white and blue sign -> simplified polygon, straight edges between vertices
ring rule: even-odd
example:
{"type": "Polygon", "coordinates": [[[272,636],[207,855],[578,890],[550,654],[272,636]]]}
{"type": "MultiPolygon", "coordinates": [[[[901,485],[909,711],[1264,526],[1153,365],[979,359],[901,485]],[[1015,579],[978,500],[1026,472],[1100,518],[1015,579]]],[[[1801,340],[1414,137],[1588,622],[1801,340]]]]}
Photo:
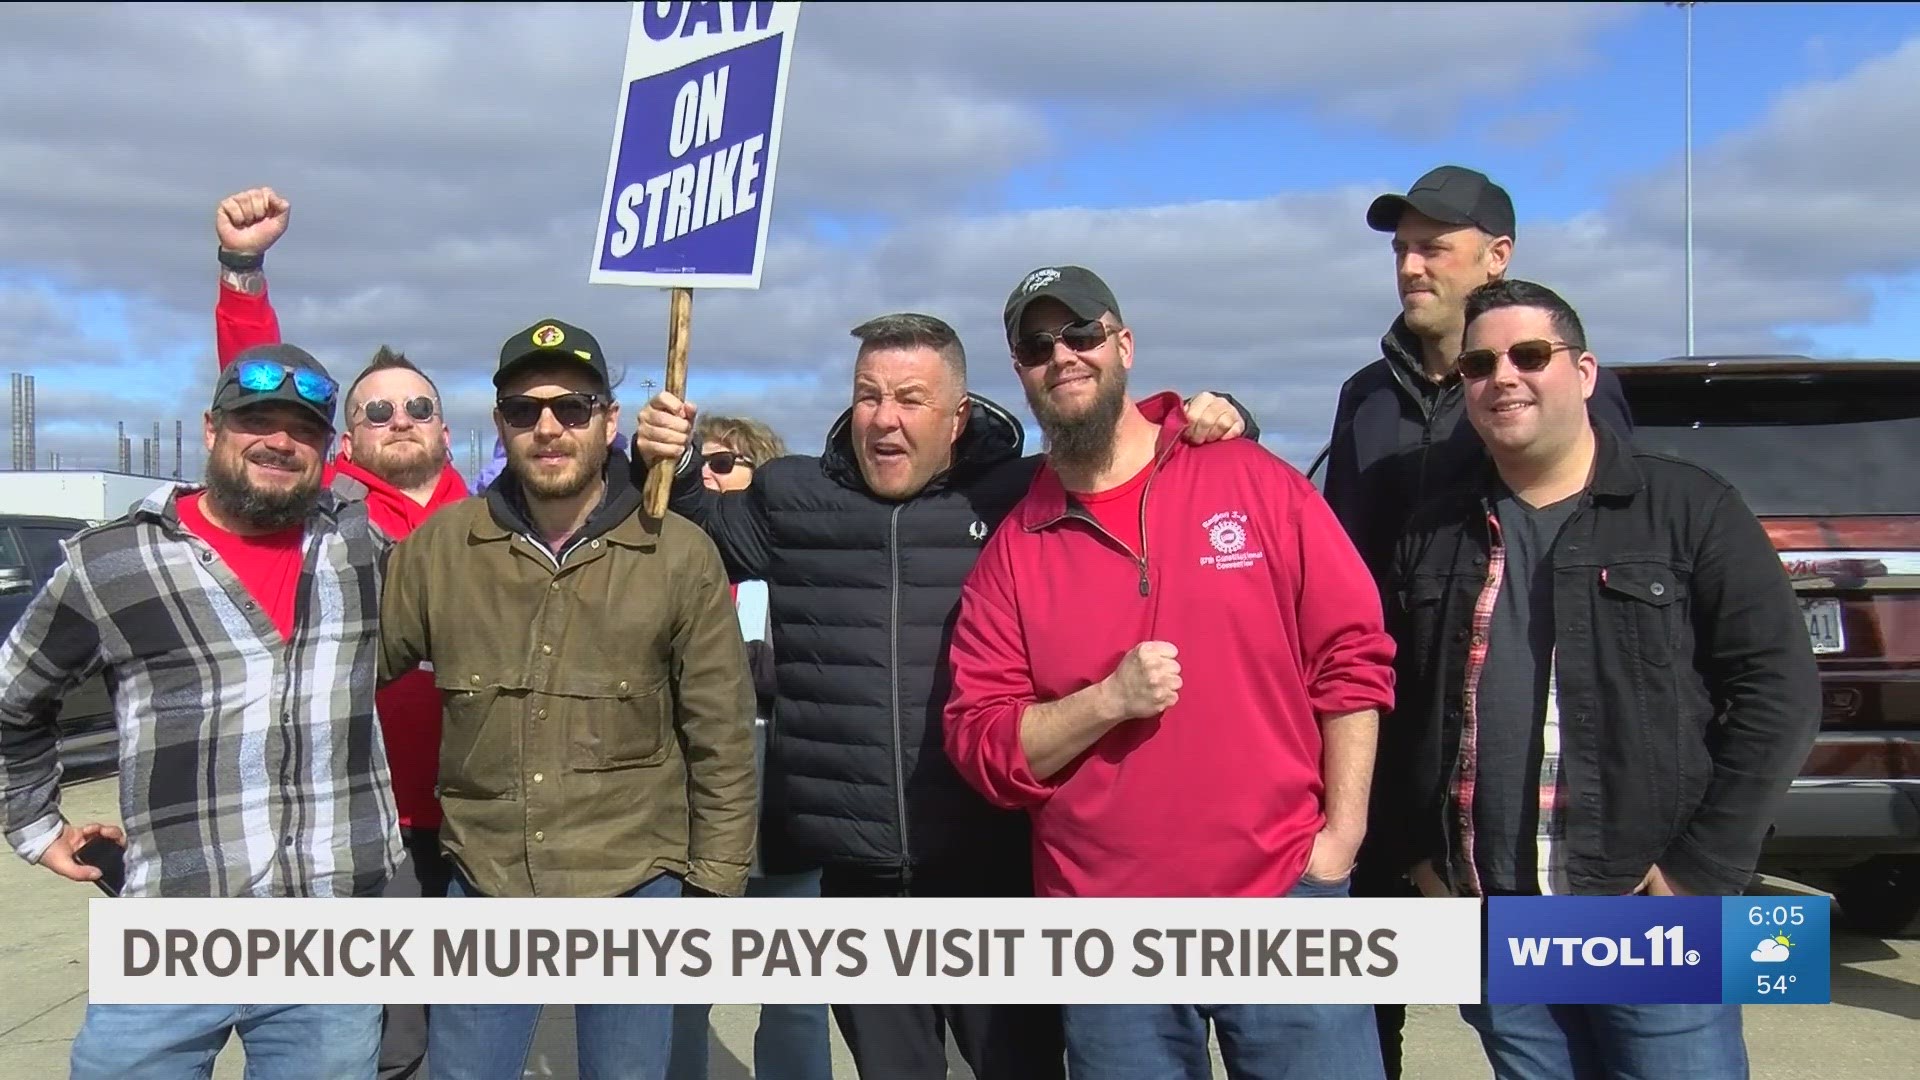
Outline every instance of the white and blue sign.
{"type": "Polygon", "coordinates": [[[645,0],[633,5],[624,77],[589,282],[656,287],[758,288],[764,261],[789,64],[800,4],[792,1],[700,2],[645,0]]]}
{"type": "Polygon", "coordinates": [[[1487,1002],[1491,1004],[1826,1004],[1830,999],[1829,899],[1822,897],[1523,897],[1489,897],[1487,916],[1487,1002]]]}

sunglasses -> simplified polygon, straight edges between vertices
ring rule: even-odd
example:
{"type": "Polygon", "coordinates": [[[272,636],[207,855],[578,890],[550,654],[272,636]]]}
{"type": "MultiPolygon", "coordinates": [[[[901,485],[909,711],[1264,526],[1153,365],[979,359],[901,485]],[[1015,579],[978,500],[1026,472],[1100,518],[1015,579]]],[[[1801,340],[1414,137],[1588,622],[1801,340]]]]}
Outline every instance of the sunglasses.
{"type": "Polygon", "coordinates": [[[516,395],[499,398],[497,407],[502,418],[508,425],[517,428],[531,428],[538,424],[543,412],[551,411],[556,421],[568,428],[581,428],[589,423],[599,403],[598,395],[581,393],[570,393],[547,398],[539,398],[527,395],[516,395]]]}
{"type": "MultiPolygon", "coordinates": [[[[386,425],[392,421],[396,412],[396,403],[383,399],[366,402],[362,407],[363,418],[368,425],[377,427],[386,425]]],[[[419,396],[407,400],[402,407],[407,415],[415,422],[423,423],[432,419],[438,411],[432,397],[419,396]]]]}
{"type": "Polygon", "coordinates": [[[715,475],[726,475],[731,473],[736,466],[752,469],[756,463],[734,451],[717,451],[703,456],[706,464],[715,475]]]}
{"type": "Polygon", "coordinates": [[[1018,338],[1013,344],[1014,359],[1023,367],[1039,367],[1051,361],[1057,342],[1076,352],[1089,352],[1102,345],[1112,330],[1097,319],[1068,324],[1056,332],[1034,332],[1018,338]]]}
{"type": "MultiPolygon", "coordinates": [[[[1504,352],[1519,372],[1533,373],[1544,369],[1558,351],[1576,348],[1570,344],[1535,339],[1515,343],[1504,352]]],[[[1464,352],[1458,357],[1457,368],[1460,375],[1467,379],[1484,379],[1492,374],[1502,353],[1489,349],[1477,349],[1464,352]]]]}
{"type": "Polygon", "coordinates": [[[302,399],[317,405],[331,407],[338,389],[337,385],[330,377],[307,368],[291,368],[274,361],[257,360],[243,362],[238,368],[236,381],[241,388],[254,393],[270,393],[278,390],[291,375],[297,393],[302,399]]]}

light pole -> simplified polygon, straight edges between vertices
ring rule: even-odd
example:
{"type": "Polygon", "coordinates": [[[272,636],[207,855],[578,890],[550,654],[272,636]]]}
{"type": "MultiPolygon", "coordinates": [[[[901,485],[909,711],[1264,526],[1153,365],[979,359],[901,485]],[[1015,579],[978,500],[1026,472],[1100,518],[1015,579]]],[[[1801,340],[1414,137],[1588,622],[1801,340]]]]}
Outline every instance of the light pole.
{"type": "Polygon", "coordinates": [[[1695,2],[1673,2],[1669,5],[1684,8],[1685,23],[1684,79],[1685,95],[1685,186],[1684,203],[1685,225],[1685,327],[1686,354],[1690,356],[1695,352],[1694,310],[1693,206],[1692,191],[1693,183],[1692,94],[1693,10],[1695,2]]]}

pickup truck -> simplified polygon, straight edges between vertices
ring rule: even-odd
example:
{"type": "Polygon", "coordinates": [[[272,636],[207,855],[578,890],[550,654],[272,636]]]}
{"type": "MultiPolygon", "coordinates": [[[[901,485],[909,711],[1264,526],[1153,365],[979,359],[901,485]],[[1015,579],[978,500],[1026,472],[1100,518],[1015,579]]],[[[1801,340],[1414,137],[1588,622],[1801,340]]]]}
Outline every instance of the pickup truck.
{"type": "MultiPolygon", "coordinates": [[[[1609,364],[1621,381],[1637,428],[1632,441],[1641,449],[1671,454],[1711,469],[1734,485],[1761,519],[1797,592],[1824,688],[1820,735],[1769,834],[1759,869],[1834,892],[1845,924],[1874,933],[1899,933],[1920,917],[1920,361],[1815,360],[1804,356],[1726,356],[1609,364]]],[[[1317,484],[1323,482],[1324,447],[1307,470],[1317,484]]]]}
{"type": "MultiPolygon", "coordinates": [[[[88,522],[72,518],[0,514],[0,634],[10,633],[28,606],[65,558],[61,542],[87,526],[88,522]]],[[[110,765],[117,755],[117,731],[111,703],[102,676],[95,675],[69,693],[64,701],[59,720],[63,763],[70,769],[110,765]]]]}

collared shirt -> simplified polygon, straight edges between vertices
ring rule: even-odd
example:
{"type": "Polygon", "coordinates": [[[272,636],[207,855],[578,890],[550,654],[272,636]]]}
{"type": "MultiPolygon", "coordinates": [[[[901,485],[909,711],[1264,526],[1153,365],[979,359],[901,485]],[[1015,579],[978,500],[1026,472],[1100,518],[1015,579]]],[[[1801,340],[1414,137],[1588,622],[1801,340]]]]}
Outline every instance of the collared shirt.
{"type": "Polygon", "coordinates": [[[375,894],[396,869],[403,850],[374,704],[383,539],[368,523],[365,508],[324,491],[307,522],[293,636],[286,640],[213,548],[181,527],[173,491],[157,491],[119,520],[81,532],[67,542],[67,558],[0,648],[0,773],[7,840],[21,856],[35,863],[59,834],[57,714],[64,693],[103,669],[112,692],[119,736],[120,804],[127,843],[125,896],[338,896],[375,894]]]}

